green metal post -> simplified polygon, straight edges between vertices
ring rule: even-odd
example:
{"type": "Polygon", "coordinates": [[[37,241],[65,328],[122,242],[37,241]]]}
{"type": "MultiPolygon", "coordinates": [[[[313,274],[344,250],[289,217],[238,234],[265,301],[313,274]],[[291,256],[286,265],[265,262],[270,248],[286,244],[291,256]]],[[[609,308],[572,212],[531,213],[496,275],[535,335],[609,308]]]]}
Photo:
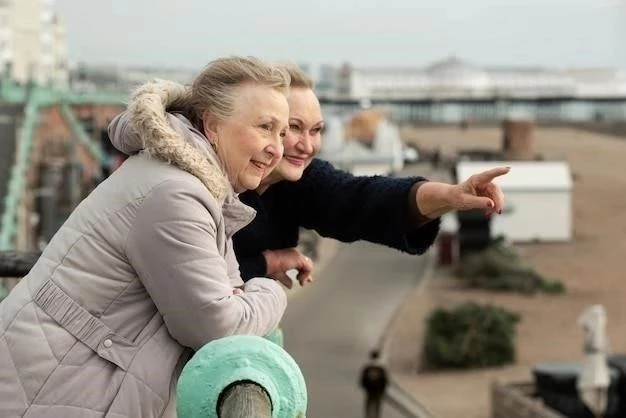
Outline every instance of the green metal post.
{"type": "MultiPolygon", "coordinates": [[[[179,418],[226,418],[219,413],[222,409],[221,403],[234,386],[249,386],[248,392],[257,387],[262,388],[271,402],[271,418],[305,418],[307,399],[306,385],[301,371],[291,356],[277,344],[265,338],[252,336],[241,335],[228,337],[213,341],[201,348],[185,366],[179,379],[177,390],[177,413],[179,418]]],[[[258,405],[264,397],[250,394],[249,398],[253,398],[258,405]]]]}

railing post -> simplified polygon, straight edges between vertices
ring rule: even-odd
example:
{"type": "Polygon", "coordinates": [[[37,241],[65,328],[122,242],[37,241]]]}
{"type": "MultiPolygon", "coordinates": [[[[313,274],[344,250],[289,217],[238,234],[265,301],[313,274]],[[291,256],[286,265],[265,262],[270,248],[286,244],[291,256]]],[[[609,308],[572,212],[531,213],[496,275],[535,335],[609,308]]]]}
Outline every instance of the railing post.
{"type": "Polygon", "coordinates": [[[213,341],[202,347],[185,366],[178,381],[177,394],[177,413],[179,418],[242,418],[245,410],[254,410],[253,416],[260,418],[305,418],[307,398],[305,381],[299,368],[291,356],[277,344],[266,338],[241,335],[228,337],[213,341]]]}
{"type": "Polygon", "coordinates": [[[218,402],[218,415],[222,418],[236,418],[259,417],[272,417],[272,405],[269,396],[265,390],[257,384],[248,382],[240,382],[224,390],[218,402]]]}
{"type": "Polygon", "coordinates": [[[265,338],[273,342],[281,347],[284,347],[284,339],[283,332],[281,328],[277,328],[269,334],[264,337],[265,338]]]}
{"type": "Polygon", "coordinates": [[[0,251],[0,278],[21,278],[28,274],[28,273],[42,253],[38,251],[0,251]]]}

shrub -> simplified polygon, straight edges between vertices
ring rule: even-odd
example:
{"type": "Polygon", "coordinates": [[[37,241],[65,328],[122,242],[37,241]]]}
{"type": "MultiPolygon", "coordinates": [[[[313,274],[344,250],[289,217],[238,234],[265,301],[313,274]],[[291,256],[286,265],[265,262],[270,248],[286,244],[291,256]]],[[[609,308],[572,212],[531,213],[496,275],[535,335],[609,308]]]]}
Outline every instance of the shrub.
{"type": "Polygon", "coordinates": [[[481,305],[469,302],[450,310],[439,308],[433,311],[427,319],[424,353],[427,367],[436,369],[457,368],[475,368],[505,365],[515,361],[515,345],[516,325],[521,317],[517,314],[491,305],[481,305]]]}

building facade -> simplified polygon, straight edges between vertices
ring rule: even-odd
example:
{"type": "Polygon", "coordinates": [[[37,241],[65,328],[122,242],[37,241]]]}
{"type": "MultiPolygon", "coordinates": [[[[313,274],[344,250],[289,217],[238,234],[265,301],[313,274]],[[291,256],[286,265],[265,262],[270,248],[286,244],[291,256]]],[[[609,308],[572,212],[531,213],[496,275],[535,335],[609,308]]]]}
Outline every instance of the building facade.
{"type": "Polygon", "coordinates": [[[55,13],[53,0],[0,0],[0,68],[2,72],[9,68],[13,79],[19,83],[25,83],[32,80],[40,84],[52,84],[64,86],[68,83],[67,54],[67,45],[65,27],[59,16],[55,13]]]}
{"type": "Polygon", "coordinates": [[[128,67],[109,65],[90,65],[80,64],[75,67],[70,69],[70,85],[73,90],[80,91],[102,91],[127,92],[148,81],[155,79],[161,79],[170,80],[185,84],[190,84],[200,70],[193,70],[178,68],[128,67]]]}
{"type": "Polygon", "coordinates": [[[346,64],[338,68],[324,67],[317,84],[317,91],[328,112],[337,112],[354,105],[365,107],[375,104],[386,108],[396,120],[456,123],[463,120],[491,121],[513,116],[550,121],[560,120],[577,121],[626,121],[626,71],[614,69],[571,69],[563,70],[535,67],[483,67],[451,57],[422,68],[360,68],[346,64]]]}
{"type": "Polygon", "coordinates": [[[321,73],[318,83],[323,89],[319,93],[336,98],[378,100],[465,99],[511,98],[529,99],[542,98],[597,98],[626,97],[626,71],[611,69],[582,69],[560,70],[537,67],[483,67],[463,61],[455,57],[450,57],[423,68],[401,68],[385,67],[371,68],[353,67],[348,64],[336,69],[325,67],[321,73]]]}

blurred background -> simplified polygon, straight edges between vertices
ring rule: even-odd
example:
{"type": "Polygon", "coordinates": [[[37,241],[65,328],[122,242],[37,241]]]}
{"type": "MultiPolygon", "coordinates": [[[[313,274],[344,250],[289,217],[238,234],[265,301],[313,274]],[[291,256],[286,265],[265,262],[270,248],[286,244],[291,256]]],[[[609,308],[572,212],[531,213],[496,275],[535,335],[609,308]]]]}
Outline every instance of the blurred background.
{"type": "MultiPolygon", "coordinates": [[[[435,416],[439,417],[594,416],[576,386],[588,347],[577,318],[591,304],[601,304],[609,321],[606,330],[612,351],[601,350],[611,368],[611,381],[603,417],[626,416],[626,362],[620,353],[626,353],[624,266],[626,222],[626,69],[626,0],[473,0],[385,0],[230,2],[176,1],[0,0],[0,251],[41,251],[75,206],[125,159],[111,147],[105,128],[123,108],[131,89],[155,77],[188,83],[209,60],[226,55],[252,55],[273,61],[294,61],[313,77],[326,122],[321,158],[355,174],[422,175],[437,181],[462,181],[476,171],[504,163],[514,168],[500,183],[508,197],[505,214],[492,220],[475,213],[447,215],[435,246],[420,258],[365,243],[341,244],[302,230],[302,247],[316,260],[318,281],[309,288],[289,292],[290,306],[284,320],[285,346],[303,370],[309,389],[309,417],[363,417],[363,393],[357,381],[370,349],[380,349],[393,383],[382,416],[435,416]]],[[[1,298],[20,278],[2,279],[1,298]]]]}

